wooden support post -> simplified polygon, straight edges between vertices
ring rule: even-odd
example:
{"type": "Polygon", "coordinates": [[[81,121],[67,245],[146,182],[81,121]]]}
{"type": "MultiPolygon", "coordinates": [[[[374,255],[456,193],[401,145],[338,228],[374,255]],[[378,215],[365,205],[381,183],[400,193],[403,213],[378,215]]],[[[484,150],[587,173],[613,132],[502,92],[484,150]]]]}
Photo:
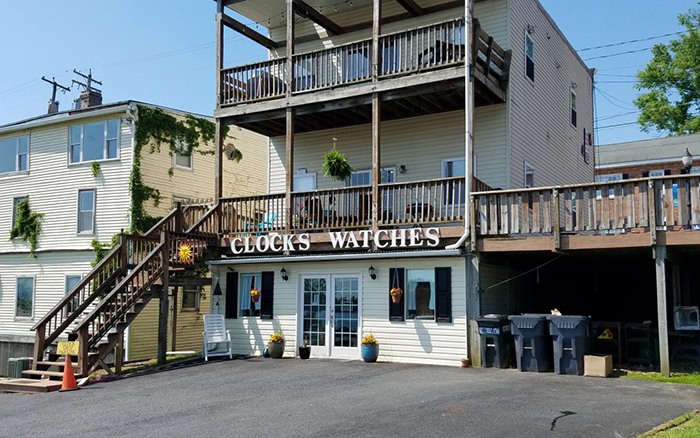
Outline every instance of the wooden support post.
{"type": "Polygon", "coordinates": [[[124,333],[120,331],[118,340],[116,342],[114,352],[114,371],[117,375],[121,374],[123,362],[124,348],[123,342],[124,340],[124,333]]]}
{"type": "Polygon", "coordinates": [[[648,212],[651,243],[652,246],[656,244],[657,240],[656,213],[657,209],[656,202],[656,197],[654,180],[650,179],[648,183],[648,206],[649,212],[648,212]]]}
{"type": "MultiPolygon", "coordinates": [[[[476,177],[474,164],[475,160],[475,151],[473,127],[474,125],[474,101],[475,87],[473,70],[475,67],[475,58],[473,54],[474,48],[474,37],[473,22],[474,0],[467,0],[465,3],[465,26],[466,38],[465,45],[466,51],[464,59],[465,65],[465,143],[465,191],[466,199],[470,199],[473,188],[473,183],[476,177]]],[[[474,215],[476,208],[465,211],[466,215],[464,223],[465,228],[465,232],[469,232],[472,236],[472,251],[476,251],[476,232],[474,215]]]]}
{"type": "Polygon", "coordinates": [[[294,209],[292,205],[292,198],[291,194],[293,189],[294,161],[294,124],[295,112],[293,108],[289,107],[286,110],[286,131],[285,156],[286,180],[285,203],[285,211],[286,215],[285,220],[285,230],[286,234],[290,234],[293,229],[293,219],[294,209]]]}
{"type": "Polygon", "coordinates": [[[466,294],[467,302],[466,306],[467,326],[467,331],[466,336],[467,348],[466,355],[470,358],[472,366],[479,366],[481,362],[480,336],[476,319],[479,318],[481,310],[480,301],[480,288],[479,259],[475,254],[471,253],[465,257],[466,263],[466,294]]]}
{"type": "Polygon", "coordinates": [[[216,119],[215,152],[215,202],[218,203],[223,196],[223,158],[222,154],[224,145],[225,137],[224,132],[225,126],[221,119],[216,119]]]}
{"type": "Polygon", "coordinates": [[[35,370],[37,369],[37,362],[41,361],[43,360],[45,345],[45,337],[46,325],[42,324],[38,326],[35,332],[35,337],[33,358],[32,369],[35,370]]]}
{"type": "Polygon", "coordinates": [[[666,246],[656,246],[655,251],[656,279],[657,299],[657,309],[659,344],[660,364],[660,370],[663,377],[670,377],[670,360],[668,336],[668,320],[666,298],[666,256],[667,250],[666,246]]]}
{"type": "Polygon", "coordinates": [[[167,347],[168,307],[169,257],[170,257],[168,245],[169,231],[161,231],[162,256],[162,263],[163,267],[162,280],[162,289],[159,298],[160,302],[158,326],[158,338],[157,361],[157,365],[164,365],[166,362],[167,347]]]}
{"type": "Polygon", "coordinates": [[[381,101],[379,93],[374,93],[372,101],[372,192],[372,229],[375,236],[379,228],[379,222],[381,218],[383,207],[380,202],[380,192],[379,185],[381,182],[381,144],[380,139],[381,109],[381,101]]]}
{"type": "Polygon", "coordinates": [[[470,252],[476,252],[477,244],[476,216],[476,210],[477,212],[476,204],[477,200],[474,196],[470,196],[469,209],[469,219],[470,239],[471,243],[470,252]]]}
{"type": "Polygon", "coordinates": [[[119,267],[122,271],[126,271],[128,267],[127,265],[128,261],[128,244],[127,237],[122,229],[119,235],[119,243],[120,247],[119,260],[119,267]]]}
{"type": "Polygon", "coordinates": [[[294,83],[294,65],[293,61],[294,47],[294,36],[295,32],[294,25],[295,14],[294,9],[294,0],[286,0],[286,42],[287,40],[286,49],[286,75],[285,79],[286,85],[286,96],[288,100],[292,96],[294,83]]]}
{"type": "MultiPolygon", "coordinates": [[[[561,246],[561,228],[560,224],[561,220],[560,203],[559,194],[557,189],[553,189],[552,193],[553,209],[553,215],[554,223],[553,227],[554,239],[554,251],[559,250],[561,246]]],[[[528,214],[526,209],[529,207],[523,202],[523,213],[524,215],[528,214]]]]}
{"type": "Polygon", "coordinates": [[[78,332],[79,351],[78,360],[78,366],[79,372],[81,377],[87,377],[89,368],[89,353],[88,342],[89,334],[87,326],[82,328],[78,332]]]}
{"type": "MultiPolygon", "coordinates": [[[[170,317],[169,342],[169,348],[172,352],[177,350],[176,344],[177,328],[178,304],[178,297],[180,289],[179,287],[172,287],[172,294],[169,305],[170,317]]],[[[184,293],[184,286],[183,291],[184,293]]]]}
{"type": "Polygon", "coordinates": [[[674,308],[682,305],[682,299],[681,278],[680,265],[676,260],[672,260],[672,280],[673,300],[673,304],[674,308]]]}
{"type": "Polygon", "coordinates": [[[222,103],[222,81],[221,72],[224,66],[224,34],[223,11],[224,7],[223,0],[217,0],[216,29],[216,65],[215,69],[216,89],[216,108],[219,108],[222,103]]]}
{"type": "Polygon", "coordinates": [[[176,212],[175,215],[175,223],[174,228],[176,229],[172,230],[178,232],[183,232],[185,231],[184,224],[184,220],[183,215],[182,206],[181,202],[176,202],[175,205],[176,212]]]}

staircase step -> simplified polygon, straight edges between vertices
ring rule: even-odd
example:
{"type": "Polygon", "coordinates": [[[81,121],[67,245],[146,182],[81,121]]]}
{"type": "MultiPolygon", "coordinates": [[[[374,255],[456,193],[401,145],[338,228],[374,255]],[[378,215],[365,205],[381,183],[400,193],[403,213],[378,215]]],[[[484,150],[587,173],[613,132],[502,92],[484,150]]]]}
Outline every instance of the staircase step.
{"type": "MultiPolygon", "coordinates": [[[[41,366],[41,365],[50,367],[54,366],[59,367],[63,367],[65,366],[65,362],[55,361],[39,361],[41,362],[37,362],[37,366],[41,366]]],[[[78,365],[77,362],[72,362],[72,366],[77,369],[78,365]]]]}
{"type": "Polygon", "coordinates": [[[25,375],[44,376],[62,378],[63,376],[63,372],[53,371],[31,370],[26,370],[21,373],[25,375]]]}

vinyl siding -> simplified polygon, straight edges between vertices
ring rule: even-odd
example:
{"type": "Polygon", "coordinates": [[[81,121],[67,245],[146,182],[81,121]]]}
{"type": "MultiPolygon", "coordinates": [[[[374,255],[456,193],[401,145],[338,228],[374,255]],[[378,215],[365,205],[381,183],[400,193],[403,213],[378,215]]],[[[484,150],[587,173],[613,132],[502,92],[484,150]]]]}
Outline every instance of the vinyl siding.
{"type": "MultiPolygon", "coordinates": [[[[381,167],[396,167],[396,182],[404,182],[440,178],[442,174],[442,159],[464,157],[464,111],[450,112],[386,122],[382,123],[381,142],[381,167]],[[405,174],[398,173],[398,167],[405,164],[407,170],[405,174]]],[[[346,155],[351,165],[358,170],[371,170],[371,125],[362,125],[295,135],[294,172],[306,167],[306,173],[317,173],[317,189],[338,187],[344,184],[323,176],[321,168],[324,154],[332,148],[332,138],[337,138],[336,149],[346,155]]],[[[478,170],[477,175],[485,177],[484,182],[502,188],[505,150],[505,104],[491,107],[477,108],[475,116],[475,138],[478,170]]],[[[284,161],[285,137],[272,137],[270,144],[270,193],[279,193],[285,191],[285,172],[284,161]]]]}
{"type": "MultiPolygon", "coordinates": [[[[248,317],[226,320],[227,328],[231,331],[233,348],[235,354],[258,355],[266,345],[272,332],[280,332],[285,338],[285,356],[294,356],[298,344],[297,325],[298,288],[300,284],[300,275],[307,273],[323,275],[336,274],[359,274],[362,278],[362,314],[361,335],[374,334],[380,342],[380,361],[386,361],[459,366],[461,358],[465,356],[466,304],[465,263],[462,257],[446,258],[423,258],[391,260],[386,259],[367,261],[320,262],[308,263],[285,263],[284,268],[288,271],[289,282],[282,282],[278,274],[283,264],[247,265],[233,266],[237,273],[246,273],[268,271],[275,271],[273,320],[248,317]],[[389,321],[389,268],[402,267],[407,269],[443,267],[452,267],[452,323],[436,323],[430,320],[389,321]],[[376,269],[377,280],[370,280],[367,270],[371,263],[376,269]]],[[[226,267],[217,267],[223,291],[226,283],[226,267]]],[[[224,294],[221,304],[222,314],[226,306],[224,294]]]]}
{"type": "MultiPolygon", "coordinates": [[[[75,249],[90,249],[90,242],[95,239],[105,242],[111,240],[112,236],[129,225],[128,214],[130,206],[129,181],[132,159],[131,124],[123,120],[120,124],[119,159],[100,162],[100,174],[96,177],[92,176],[91,162],[68,165],[69,123],[65,122],[4,135],[0,139],[24,135],[30,135],[29,174],[0,176],[0,226],[0,253],[17,252],[28,252],[30,245],[19,239],[7,240],[12,224],[13,198],[28,196],[31,210],[44,214],[38,245],[38,251],[75,249]],[[82,189],[94,189],[96,201],[95,234],[77,234],[78,191],[82,189]]],[[[114,114],[107,116],[80,120],[80,124],[120,118],[127,114],[114,114]]]]}
{"type": "Polygon", "coordinates": [[[510,34],[512,52],[508,91],[510,150],[510,175],[509,188],[519,188],[524,186],[524,161],[535,166],[535,186],[545,186],[591,182],[594,178],[593,151],[591,147],[589,164],[584,163],[580,150],[583,143],[583,131],[592,132],[593,124],[593,101],[589,71],[580,62],[559,32],[545,14],[536,0],[509,0],[511,29],[510,34]],[[531,36],[535,45],[535,82],[525,76],[525,33],[528,25],[535,26],[531,36]],[[578,120],[576,129],[570,125],[570,90],[572,82],[577,84],[578,120]]]}
{"type": "Polygon", "coordinates": [[[30,258],[23,254],[0,254],[0,334],[23,336],[33,340],[35,334],[30,329],[37,322],[63,298],[65,293],[65,277],[69,275],[77,275],[84,276],[92,269],[90,264],[94,259],[94,252],[86,251],[54,252],[42,254],[37,258],[30,258]],[[35,276],[33,319],[21,319],[15,318],[16,294],[16,278],[18,276],[35,276]]]}

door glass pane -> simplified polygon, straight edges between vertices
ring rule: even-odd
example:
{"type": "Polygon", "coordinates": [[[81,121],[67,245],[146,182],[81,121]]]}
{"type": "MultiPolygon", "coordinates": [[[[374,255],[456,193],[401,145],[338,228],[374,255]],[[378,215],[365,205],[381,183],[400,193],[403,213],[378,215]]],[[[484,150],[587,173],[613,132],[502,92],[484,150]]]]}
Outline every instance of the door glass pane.
{"type": "Polygon", "coordinates": [[[307,340],[309,346],[325,346],[326,316],[326,280],[322,278],[305,278],[303,286],[304,305],[303,328],[303,339],[307,340]]]}
{"type": "Polygon", "coordinates": [[[335,320],[334,327],[334,347],[358,347],[358,327],[359,295],[358,282],[357,278],[349,277],[344,278],[340,277],[334,279],[333,285],[334,289],[335,320]]]}

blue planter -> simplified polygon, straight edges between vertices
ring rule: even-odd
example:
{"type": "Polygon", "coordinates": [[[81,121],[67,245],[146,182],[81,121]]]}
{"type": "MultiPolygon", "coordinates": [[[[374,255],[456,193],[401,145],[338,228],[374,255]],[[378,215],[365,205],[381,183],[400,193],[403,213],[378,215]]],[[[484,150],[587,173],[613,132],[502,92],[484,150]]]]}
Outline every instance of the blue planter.
{"type": "Polygon", "coordinates": [[[378,345],[362,345],[361,350],[362,358],[365,362],[370,363],[376,362],[379,354],[379,349],[378,345]]]}

